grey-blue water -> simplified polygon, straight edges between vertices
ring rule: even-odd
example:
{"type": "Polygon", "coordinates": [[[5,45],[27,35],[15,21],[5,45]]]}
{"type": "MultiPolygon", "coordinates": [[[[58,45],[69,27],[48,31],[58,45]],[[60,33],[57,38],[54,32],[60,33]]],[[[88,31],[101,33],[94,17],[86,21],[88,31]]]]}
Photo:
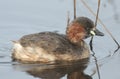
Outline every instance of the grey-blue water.
{"type": "MultiPolygon", "coordinates": [[[[65,34],[65,31],[67,23],[67,13],[69,10],[71,21],[73,18],[73,0],[0,0],[0,79],[51,79],[70,79],[67,74],[67,70],[72,70],[71,68],[67,67],[58,67],[56,71],[53,65],[50,65],[50,69],[47,65],[42,65],[42,63],[39,67],[35,68],[31,68],[31,66],[27,65],[21,65],[14,63],[11,62],[11,58],[12,40],[17,40],[22,36],[28,34],[45,31],[57,31],[61,33],[65,34]],[[44,70],[44,68],[48,68],[47,70],[44,70]]],[[[118,47],[115,43],[104,29],[100,23],[98,22],[97,28],[98,28],[105,33],[105,37],[95,37],[94,40],[93,45],[95,53],[96,51],[96,56],[99,61],[98,60],[99,66],[101,79],[120,79],[120,56],[120,49],[113,57],[109,57],[105,58],[107,56],[113,54],[114,50],[118,47]]],[[[120,1],[118,0],[101,0],[101,5],[100,10],[99,17],[113,35],[120,44],[120,42],[120,13],[120,4],[119,6],[120,1]]],[[[81,0],[77,0],[77,16],[85,16],[90,18],[95,21],[95,16],[91,14],[91,12],[82,4],[81,0]]],[[[94,79],[98,79],[97,73],[93,74],[96,69],[96,67],[94,63],[94,59],[92,56],[87,68],[84,71],[84,73],[90,76],[94,79]]],[[[94,12],[96,12],[97,6],[97,0],[84,0],[91,8],[94,12]]],[[[83,74],[82,73],[78,73],[78,75],[82,76],[83,74]]],[[[90,38],[85,41],[89,43],[90,38]]],[[[85,79],[87,77],[81,77],[81,79],[85,79]]]]}

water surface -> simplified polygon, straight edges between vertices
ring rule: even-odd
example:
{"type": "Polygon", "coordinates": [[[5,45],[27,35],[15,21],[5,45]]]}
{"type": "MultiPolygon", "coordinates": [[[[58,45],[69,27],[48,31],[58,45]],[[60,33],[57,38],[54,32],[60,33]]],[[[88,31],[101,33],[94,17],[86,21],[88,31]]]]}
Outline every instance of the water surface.
{"type": "MultiPolygon", "coordinates": [[[[46,77],[46,79],[65,79],[69,79],[73,77],[73,76],[77,74],[79,76],[77,77],[89,78],[98,79],[97,73],[91,76],[91,74],[93,74],[96,69],[93,57],[91,57],[90,64],[86,65],[80,65],[80,67],[72,66],[72,68],[69,66],[56,67],[53,65],[40,65],[40,67],[36,67],[32,66],[34,68],[29,67],[29,65],[15,65],[18,63],[11,62],[11,56],[12,40],[17,40],[22,36],[28,34],[45,31],[57,31],[61,33],[65,34],[65,31],[67,23],[67,13],[69,10],[71,21],[73,18],[73,8],[72,6],[74,1],[70,0],[22,0],[0,0],[0,79],[37,79],[46,77]],[[71,72],[74,72],[74,69],[78,69],[77,73],[73,73],[71,72]],[[84,66],[88,68],[86,70],[85,68],[81,69],[80,68],[84,67],[84,66]],[[85,69],[84,74],[83,71],[84,69],[85,69]],[[72,74],[69,76],[70,72],[72,74]],[[49,75],[53,75],[53,77],[51,76],[49,75]],[[43,69],[46,68],[45,70],[43,69]],[[70,71],[67,70],[72,70],[70,71]],[[41,73],[39,74],[36,73],[41,73]]],[[[114,55],[116,56],[105,58],[105,57],[113,53],[117,46],[111,38],[103,28],[101,24],[99,22],[97,28],[98,28],[105,33],[105,37],[95,37],[94,40],[94,51],[96,52],[96,56],[99,60],[100,68],[101,79],[119,79],[120,77],[120,61],[119,63],[120,57],[119,59],[120,54],[120,50],[114,55]]],[[[120,11],[119,0],[104,0],[103,2],[102,0],[99,16],[100,18],[114,36],[120,44],[120,36],[119,38],[120,30],[120,11]]],[[[92,15],[85,7],[81,2],[80,0],[77,0],[77,16],[85,16],[90,18],[95,21],[95,16],[92,15]]],[[[97,6],[97,0],[85,0],[94,12],[96,12],[97,6]]],[[[89,43],[90,38],[85,41],[89,43]]]]}

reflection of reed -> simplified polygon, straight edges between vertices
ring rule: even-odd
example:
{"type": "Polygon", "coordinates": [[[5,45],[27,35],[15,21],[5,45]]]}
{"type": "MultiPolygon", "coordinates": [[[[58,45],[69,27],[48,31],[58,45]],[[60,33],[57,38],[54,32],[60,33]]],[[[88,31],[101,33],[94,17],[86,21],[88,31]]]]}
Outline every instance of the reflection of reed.
{"type": "Polygon", "coordinates": [[[37,65],[25,64],[14,65],[13,64],[14,68],[18,69],[22,69],[21,70],[26,72],[30,75],[34,76],[35,77],[39,77],[41,79],[61,79],[61,78],[66,76],[64,75],[67,75],[67,79],[92,79],[90,76],[83,73],[84,69],[86,68],[89,61],[89,57],[88,59],[85,59],[80,61],[69,63],[65,62],[67,63],[61,64],[47,65],[39,65],[41,64],[37,65]]]}

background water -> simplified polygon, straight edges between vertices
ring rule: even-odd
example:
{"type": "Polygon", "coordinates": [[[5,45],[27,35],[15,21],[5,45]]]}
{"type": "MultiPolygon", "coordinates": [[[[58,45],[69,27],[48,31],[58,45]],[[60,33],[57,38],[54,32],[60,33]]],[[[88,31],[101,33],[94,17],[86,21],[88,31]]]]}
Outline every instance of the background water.
{"type": "MultiPolygon", "coordinates": [[[[37,77],[34,77],[26,73],[15,69],[11,63],[8,63],[12,61],[11,60],[10,55],[11,57],[12,40],[17,40],[22,36],[28,34],[45,31],[57,31],[64,34],[65,32],[66,27],[67,23],[67,13],[69,10],[71,21],[73,18],[73,1],[71,0],[0,0],[0,79],[21,79],[37,79],[37,77]]],[[[113,40],[111,38],[103,28],[101,24],[99,22],[97,28],[98,28],[105,33],[105,37],[95,37],[94,40],[94,49],[96,53],[96,56],[100,61],[102,58],[103,60],[99,62],[103,64],[100,68],[101,79],[119,79],[120,77],[120,57],[119,59],[120,53],[120,49],[114,57],[107,59],[108,60],[104,59],[103,58],[107,56],[114,51],[117,47],[113,40]]],[[[120,1],[118,0],[102,0],[100,10],[99,17],[113,35],[117,40],[120,44],[120,35],[119,37],[120,31],[120,7],[119,5],[120,1]]],[[[95,15],[94,17],[82,3],[81,0],[77,0],[77,16],[85,16],[90,18],[95,21],[95,15]]],[[[97,6],[97,0],[84,0],[91,8],[94,12],[96,12],[97,6]]],[[[84,71],[89,75],[94,72],[93,71],[95,67],[95,64],[91,63],[93,64],[88,65],[88,68],[84,71]]],[[[93,79],[98,79],[97,73],[94,74],[96,75],[92,75],[93,79]]],[[[85,41],[89,43],[90,38],[85,41]]],[[[65,75],[62,79],[66,79],[65,75]]],[[[93,59],[91,59],[92,63],[93,59]]]]}

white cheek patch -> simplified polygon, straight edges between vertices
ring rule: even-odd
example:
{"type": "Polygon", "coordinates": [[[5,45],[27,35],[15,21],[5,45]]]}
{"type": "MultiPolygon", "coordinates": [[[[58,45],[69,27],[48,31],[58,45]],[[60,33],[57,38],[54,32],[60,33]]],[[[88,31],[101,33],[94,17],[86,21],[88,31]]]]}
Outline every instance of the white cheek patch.
{"type": "Polygon", "coordinates": [[[92,30],[89,32],[94,36],[95,36],[95,32],[92,30]]]}

